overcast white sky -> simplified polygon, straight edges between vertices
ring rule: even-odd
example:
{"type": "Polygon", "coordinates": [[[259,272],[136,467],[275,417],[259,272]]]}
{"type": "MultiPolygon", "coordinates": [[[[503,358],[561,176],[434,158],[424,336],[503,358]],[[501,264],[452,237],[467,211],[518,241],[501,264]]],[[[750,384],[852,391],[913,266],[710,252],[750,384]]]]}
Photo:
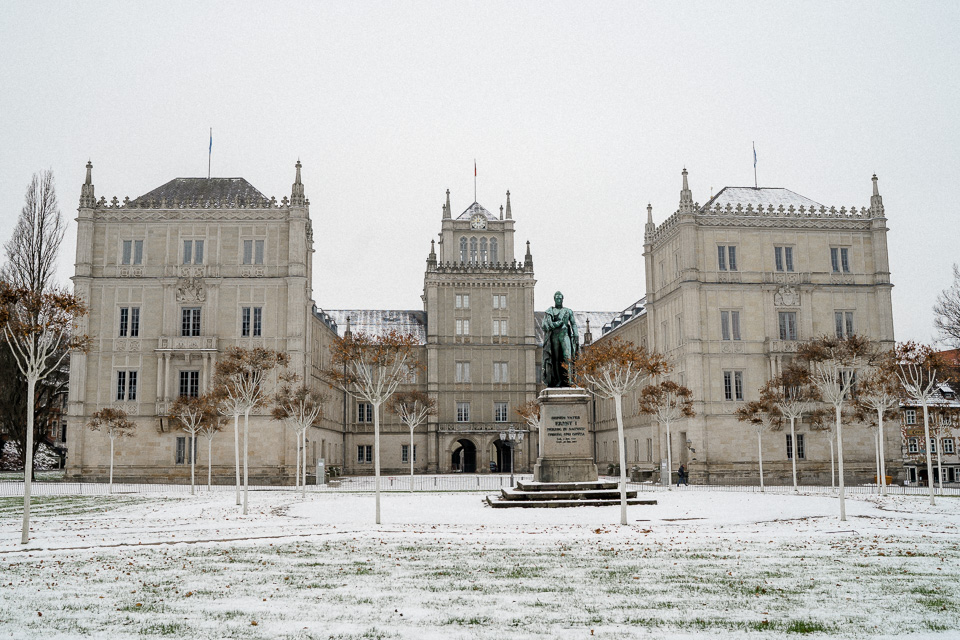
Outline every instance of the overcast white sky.
{"type": "Polygon", "coordinates": [[[438,233],[444,190],[450,187],[455,216],[473,201],[473,158],[479,163],[479,202],[496,212],[510,188],[519,244],[531,240],[538,282],[537,305],[546,309],[558,287],[576,309],[619,310],[643,296],[642,229],[648,200],[658,222],[677,209],[681,168],[688,167],[695,201],[704,202],[723,186],[753,184],[751,141],[757,141],[760,185],[786,187],[827,205],[868,206],[871,174],[877,172],[888,217],[896,338],[928,340],[933,336],[931,308],[938,292],[949,285],[960,229],[954,199],[960,167],[960,48],[956,43],[960,3],[755,3],[433,2],[147,3],[85,2],[3,2],[0,10],[0,238],[8,238],[32,172],[51,167],[57,178],[62,209],[71,222],[59,270],[64,282],[73,273],[75,213],[85,162],[92,158],[97,196],[136,197],[175,177],[206,176],[208,128],[214,128],[213,175],[244,177],[268,196],[287,196],[299,156],[315,226],[315,298],[325,308],[419,308],[428,242],[438,233]]]}

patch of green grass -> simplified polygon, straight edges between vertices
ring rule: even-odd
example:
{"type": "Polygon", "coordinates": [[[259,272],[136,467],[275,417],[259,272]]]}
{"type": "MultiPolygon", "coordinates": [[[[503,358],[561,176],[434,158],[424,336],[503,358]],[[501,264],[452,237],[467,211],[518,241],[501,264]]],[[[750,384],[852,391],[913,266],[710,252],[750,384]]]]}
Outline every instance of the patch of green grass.
{"type": "Polygon", "coordinates": [[[793,620],[786,626],[785,631],[789,633],[809,634],[810,633],[827,633],[833,630],[831,628],[817,621],[805,620],[793,620]]]}
{"type": "Polygon", "coordinates": [[[145,635],[147,634],[164,636],[183,635],[193,631],[192,628],[184,624],[171,622],[172,623],[157,623],[145,626],[141,628],[140,633],[145,635]]]}

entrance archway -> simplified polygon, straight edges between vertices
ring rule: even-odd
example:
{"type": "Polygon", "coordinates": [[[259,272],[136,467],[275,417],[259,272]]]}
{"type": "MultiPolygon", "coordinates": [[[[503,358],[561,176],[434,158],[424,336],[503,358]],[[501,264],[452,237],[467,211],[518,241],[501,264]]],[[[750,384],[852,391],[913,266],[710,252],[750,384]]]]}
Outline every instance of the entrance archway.
{"type": "Polygon", "coordinates": [[[499,472],[509,473],[511,470],[511,460],[509,446],[499,439],[494,441],[494,445],[496,449],[496,456],[497,468],[499,472]]]}
{"type": "Polygon", "coordinates": [[[457,441],[458,447],[453,451],[451,461],[452,469],[460,471],[464,473],[476,473],[476,447],[474,443],[467,439],[461,439],[457,441]]]}

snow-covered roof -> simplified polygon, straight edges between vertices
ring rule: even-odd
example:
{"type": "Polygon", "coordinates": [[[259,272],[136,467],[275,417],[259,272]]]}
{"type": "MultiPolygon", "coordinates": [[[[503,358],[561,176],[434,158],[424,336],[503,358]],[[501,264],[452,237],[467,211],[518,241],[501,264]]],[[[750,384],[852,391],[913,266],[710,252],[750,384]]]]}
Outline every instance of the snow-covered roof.
{"type": "Polygon", "coordinates": [[[617,313],[606,323],[602,327],[601,335],[609,332],[627,322],[633,319],[641,316],[645,314],[645,307],[646,299],[644,297],[622,311],[617,313]]]}
{"type": "Polygon", "coordinates": [[[353,333],[362,333],[375,336],[384,335],[392,329],[402,333],[413,333],[420,344],[426,344],[426,312],[414,310],[335,310],[327,309],[323,311],[335,321],[337,334],[342,337],[347,327],[347,317],[350,317],[350,328],[353,333]]]}
{"type": "MultiPolygon", "coordinates": [[[[589,319],[591,332],[595,338],[599,336],[602,327],[616,317],[621,312],[599,311],[574,311],[574,315],[578,328],[578,334],[581,345],[584,339],[584,335],[586,331],[587,321],[589,319]]],[[[546,312],[535,312],[535,327],[536,339],[539,344],[542,344],[544,335],[541,325],[546,312]]]]}
{"type": "Polygon", "coordinates": [[[796,208],[803,206],[807,208],[812,207],[820,208],[821,204],[785,188],[778,188],[726,187],[714,195],[701,209],[724,207],[728,204],[735,207],[738,203],[744,206],[749,204],[755,207],[761,206],[765,208],[772,206],[777,209],[781,204],[785,209],[792,205],[796,208]]]}
{"type": "Polygon", "coordinates": [[[470,219],[475,215],[479,213],[484,215],[489,220],[498,220],[499,218],[487,210],[476,202],[473,202],[463,213],[458,216],[458,219],[470,219]]]}

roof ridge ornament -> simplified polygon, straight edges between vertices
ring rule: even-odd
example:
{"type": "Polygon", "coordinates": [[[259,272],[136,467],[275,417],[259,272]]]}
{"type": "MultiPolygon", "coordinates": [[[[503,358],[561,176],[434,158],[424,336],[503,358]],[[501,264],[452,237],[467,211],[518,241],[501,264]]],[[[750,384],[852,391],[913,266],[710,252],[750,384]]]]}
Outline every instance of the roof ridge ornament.
{"type": "Polygon", "coordinates": [[[872,185],[873,193],[870,202],[870,213],[877,217],[882,217],[884,212],[882,197],[879,193],[878,184],[878,176],[874,173],[872,177],[872,185]]]}
{"type": "Polygon", "coordinates": [[[295,182],[293,183],[290,201],[291,206],[304,206],[306,202],[304,187],[301,180],[301,167],[302,167],[299,157],[295,165],[296,171],[295,178],[295,182]]]}
{"type": "Polygon", "coordinates": [[[514,218],[512,218],[512,211],[510,197],[510,193],[509,188],[506,192],[506,219],[510,220],[514,218]]]}
{"type": "Polygon", "coordinates": [[[450,190],[446,188],[446,201],[443,210],[443,219],[450,219],[452,216],[451,206],[450,199],[450,190]]]}
{"type": "Polygon", "coordinates": [[[86,171],[85,182],[81,187],[80,208],[93,208],[96,203],[94,186],[92,182],[92,162],[88,159],[86,166],[86,171]]]}
{"type": "Polygon", "coordinates": [[[684,167],[682,171],[682,188],[680,196],[680,202],[679,211],[682,213],[692,213],[695,209],[692,197],[692,193],[689,188],[688,179],[688,173],[686,168],[684,167]]]}

